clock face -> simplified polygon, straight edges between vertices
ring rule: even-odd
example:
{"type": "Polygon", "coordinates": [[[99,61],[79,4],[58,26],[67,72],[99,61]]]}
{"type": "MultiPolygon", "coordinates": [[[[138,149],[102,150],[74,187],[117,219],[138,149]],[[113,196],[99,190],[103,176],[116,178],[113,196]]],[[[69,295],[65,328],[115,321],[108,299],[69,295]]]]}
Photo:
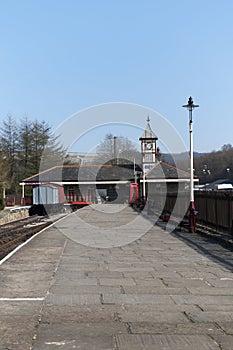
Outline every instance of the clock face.
{"type": "Polygon", "coordinates": [[[153,144],[150,143],[146,144],[146,148],[147,150],[151,150],[152,149],[152,145],[153,144]]]}

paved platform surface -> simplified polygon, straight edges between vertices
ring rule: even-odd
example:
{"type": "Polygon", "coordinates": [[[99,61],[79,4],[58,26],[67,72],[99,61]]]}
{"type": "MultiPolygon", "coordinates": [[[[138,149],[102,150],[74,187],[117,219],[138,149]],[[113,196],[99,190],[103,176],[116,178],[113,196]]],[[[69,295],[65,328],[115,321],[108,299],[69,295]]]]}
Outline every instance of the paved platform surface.
{"type": "Polygon", "coordinates": [[[206,350],[233,350],[233,295],[232,252],[206,239],[185,233],[169,233],[156,226],[148,226],[147,220],[142,219],[138,221],[138,215],[128,207],[104,205],[95,208],[85,208],[64,218],[54,226],[41,233],[18,251],[0,266],[0,350],[35,350],[70,349],[91,350],[206,350]],[[146,234],[140,236],[140,229],[149,230],[146,234]]]}

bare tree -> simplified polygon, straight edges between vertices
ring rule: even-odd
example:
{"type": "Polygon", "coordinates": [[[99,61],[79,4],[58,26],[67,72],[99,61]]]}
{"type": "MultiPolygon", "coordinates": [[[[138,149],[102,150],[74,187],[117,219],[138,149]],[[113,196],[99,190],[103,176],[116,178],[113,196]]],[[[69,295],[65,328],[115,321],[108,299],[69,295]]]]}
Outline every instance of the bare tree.
{"type": "Polygon", "coordinates": [[[122,164],[136,162],[137,164],[141,164],[141,154],[131,140],[125,137],[115,137],[111,134],[106,134],[104,139],[99,145],[96,150],[97,155],[96,160],[100,163],[104,164],[105,163],[120,163],[122,164]]]}
{"type": "Polygon", "coordinates": [[[221,148],[222,151],[228,151],[233,149],[232,145],[230,144],[224,144],[221,148]]]}
{"type": "Polygon", "coordinates": [[[205,154],[203,156],[199,157],[194,160],[195,173],[199,178],[201,183],[210,182],[223,178],[229,178],[233,179],[233,149],[230,144],[222,146],[221,150],[205,154]],[[206,167],[208,170],[208,175],[205,171],[206,167]]]}

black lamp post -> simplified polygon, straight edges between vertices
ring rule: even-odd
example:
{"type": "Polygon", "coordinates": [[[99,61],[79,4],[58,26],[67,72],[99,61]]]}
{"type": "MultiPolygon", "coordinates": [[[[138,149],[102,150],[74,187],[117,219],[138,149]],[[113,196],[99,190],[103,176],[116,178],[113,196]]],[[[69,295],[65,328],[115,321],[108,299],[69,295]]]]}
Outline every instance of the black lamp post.
{"type": "Polygon", "coordinates": [[[194,233],[196,230],[196,216],[194,198],[194,179],[193,158],[193,138],[192,117],[192,113],[193,109],[199,107],[199,105],[194,105],[192,97],[190,95],[187,106],[186,104],[181,107],[187,108],[189,112],[189,123],[190,143],[190,196],[189,217],[189,232],[194,233]]]}
{"type": "MultiPolygon", "coordinates": [[[[206,164],[204,164],[202,172],[203,172],[204,178],[204,182],[205,182],[204,186],[205,192],[207,189],[207,176],[211,174],[211,172],[208,168],[208,165],[206,164]]],[[[205,208],[204,217],[206,222],[208,222],[208,197],[206,192],[205,196],[205,208]]]]}
{"type": "Polygon", "coordinates": [[[207,175],[210,175],[211,173],[211,171],[209,170],[207,165],[205,164],[204,164],[202,172],[203,172],[205,184],[205,191],[207,187],[207,175]]]}
{"type": "Polygon", "coordinates": [[[229,178],[230,171],[231,169],[229,167],[227,168],[226,169],[227,178],[229,178]]]}

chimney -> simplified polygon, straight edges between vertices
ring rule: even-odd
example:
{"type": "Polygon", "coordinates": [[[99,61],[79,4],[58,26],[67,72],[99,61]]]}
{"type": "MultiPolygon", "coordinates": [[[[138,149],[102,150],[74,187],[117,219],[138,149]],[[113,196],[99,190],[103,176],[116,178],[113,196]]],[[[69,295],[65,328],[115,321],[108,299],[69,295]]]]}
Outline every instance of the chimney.
{"type": "Polygon", "coordinates": [[[114,158],[116,162],[116,164],[118,164],[117,151],[117,144],[118,140],[116,136],[114,136],[114,158]]]}

